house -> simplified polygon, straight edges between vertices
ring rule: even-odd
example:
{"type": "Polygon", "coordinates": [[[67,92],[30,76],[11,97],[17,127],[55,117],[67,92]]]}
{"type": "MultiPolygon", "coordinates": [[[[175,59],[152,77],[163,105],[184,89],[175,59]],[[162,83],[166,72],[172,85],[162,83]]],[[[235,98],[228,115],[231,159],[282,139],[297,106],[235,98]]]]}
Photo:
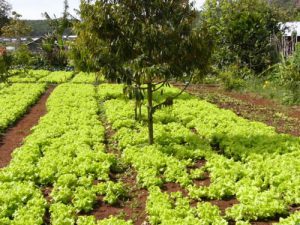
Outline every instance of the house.
{"type": "Polygon", "coordinates": [[[288,56],[292,54],[295,51],[296,45],[299,41],[300,43],[300,22],[294,21],[296,22],[290,22],[284,23],[280,26],[284,29],[284,31],[281,43],[284,56],[288,56]]]}
{"type": "Polygon", "coordinates": [[[27,44],[28,48],[31,52],[38,53],[42,52],[42,46],[43,40],[46,38],[42,37],[38,37],[40,38],[33,38],[33,41],[27,44]]]}

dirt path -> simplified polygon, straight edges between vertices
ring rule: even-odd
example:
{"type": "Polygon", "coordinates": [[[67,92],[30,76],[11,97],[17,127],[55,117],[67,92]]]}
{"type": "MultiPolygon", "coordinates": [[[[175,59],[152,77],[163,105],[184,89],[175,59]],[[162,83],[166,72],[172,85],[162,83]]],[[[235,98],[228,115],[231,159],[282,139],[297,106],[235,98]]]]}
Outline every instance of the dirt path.
{"type": "Polygon", "coordinates": [[[32,127],[36,125],[41,117],[46,114],[46,102],[50,94],[51,94],[55,87],[51,86],[41,97],[35,105],[29,109],[28,113],[23,116],[13,127],[9,128],[5,134],[0,138],[0,169],[8,165],[11,159],[11,155],[14,149],[18,147],[22,144],[24,138],[30,134],[32,127]]]}
{"type": "MultiPolygon", "coordinates": [[[[238,115],[247,119],[254,121],[259,121],[276,128],[277,132],[290,134],[296,136],[300,136],[300,106],[284,106],[274,101],[259,96],[253,93],[243,93],[232,91],[233,92],[227,91],[218,86],[197,84],[193,84],[188,87],[187,90],[190,93],[202,99],[204,99],[220,107],[220,108],[229,109],[233,111],[238,115]]],[[[177,87],[183,87],[179,84],[176,84],[177,87]]]]}

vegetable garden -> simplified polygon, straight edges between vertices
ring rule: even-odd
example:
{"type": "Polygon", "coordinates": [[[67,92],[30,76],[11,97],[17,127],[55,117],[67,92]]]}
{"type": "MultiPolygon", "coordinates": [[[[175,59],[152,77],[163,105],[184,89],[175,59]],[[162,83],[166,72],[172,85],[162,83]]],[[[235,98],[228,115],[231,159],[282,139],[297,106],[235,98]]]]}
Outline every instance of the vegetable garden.
{"type": "MultiPolygon", "coordinates": [[[[221,109],[212,104],[185,93],[174,100],[173,106],[160,108],[153,115],[155,144],[148,146],[147,113],[146,105],[141,106],[141,121],[135,121],[134,101],[123,94],[123,85],[103,83],[103,78],[84,73],[36,71],[30,71],[28,76],[20,74],[11,78],[12,85],[0,88],[0,129],[3,133],[27,112],[29,107],[34,104],[50,84],[57,85],[46,103],[47,112],[24,140],[22,145],[14,150],[10,164],[0,170],[0,224],[41,224],[68,225],[149,224],[208,225],[235,224],[239,225],[254,224],[266,224],[295,225],[300,224],[300,137],[277,133],[274,128],[259,122],[250,121],[240,117],[228,110],[221,109]],[[102,81],[100,85],[93,84],[102,81]]],[[[159,103],[169,96],[176,95],[180,90],[173,87],[163,87],[163,91],[154,93],[153,102],[159,103]]]]}

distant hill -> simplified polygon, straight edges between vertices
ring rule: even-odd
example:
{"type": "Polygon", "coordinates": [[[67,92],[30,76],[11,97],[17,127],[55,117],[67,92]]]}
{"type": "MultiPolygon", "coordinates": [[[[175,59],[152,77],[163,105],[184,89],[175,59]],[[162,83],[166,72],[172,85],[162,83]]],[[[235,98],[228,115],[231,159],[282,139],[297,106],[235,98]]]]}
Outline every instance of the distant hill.
{"type": "Polygon", "coordinates": [[[24,20],[26,23],[32,27],[32,31],[30,35],[33,37],[42,36],[52,31],[46,20],[24,20]]]}
{"type": "MultiPolygon", "coordinates": [[[[37,37],[42,36],[53,31],[51,27],[49,25],[47,21],[48,20],[24,20],[26,23],[32,27],[32,31],[30,35],[32,37],[37,37]]],[[[67,29],[65,32],[65,35],[72,35],[73,33],[71,29],[67,29]]]]}

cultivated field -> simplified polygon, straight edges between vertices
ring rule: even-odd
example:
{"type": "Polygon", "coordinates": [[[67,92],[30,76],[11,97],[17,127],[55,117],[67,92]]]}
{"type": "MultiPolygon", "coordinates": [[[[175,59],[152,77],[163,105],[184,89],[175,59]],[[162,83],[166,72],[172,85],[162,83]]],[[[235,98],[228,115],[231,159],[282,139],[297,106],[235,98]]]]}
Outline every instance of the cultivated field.
{"type": "MultiPolygon", "coordinates": [[[[93,74],[66,72],[30,71],[29,75],[20,74],[11,78],[12,85],[0,88],[0,130],[3,134],[0,139],[0,224],[37,225],[43,224],[64,225],[120,225],[134,224],[139,225],[190,225],[261,224],[296,225],[300,223],[300,139],[294,131],[279,130],[264,123],[249,120],[239,116],[230,110],[221,108],[186,92],[175,100],[173,106],[160,109],[154,115],[154,145],[148,146],[147,113],[146,105],[142,105],[142,122],[137,122],[134,118],[134,101],[123,96],[123,85],[104,83],[104,79],[93,74]],[[100,81],[100,85],[93,84],[100,81]]],[[[180,91],[175,87],[166,87],[163,92],[154,94],[154,101],[158,103],[166,96],[172,96],[180,91]]],[[[290,126],[297,124],[296,119],[290,126]]]]}

